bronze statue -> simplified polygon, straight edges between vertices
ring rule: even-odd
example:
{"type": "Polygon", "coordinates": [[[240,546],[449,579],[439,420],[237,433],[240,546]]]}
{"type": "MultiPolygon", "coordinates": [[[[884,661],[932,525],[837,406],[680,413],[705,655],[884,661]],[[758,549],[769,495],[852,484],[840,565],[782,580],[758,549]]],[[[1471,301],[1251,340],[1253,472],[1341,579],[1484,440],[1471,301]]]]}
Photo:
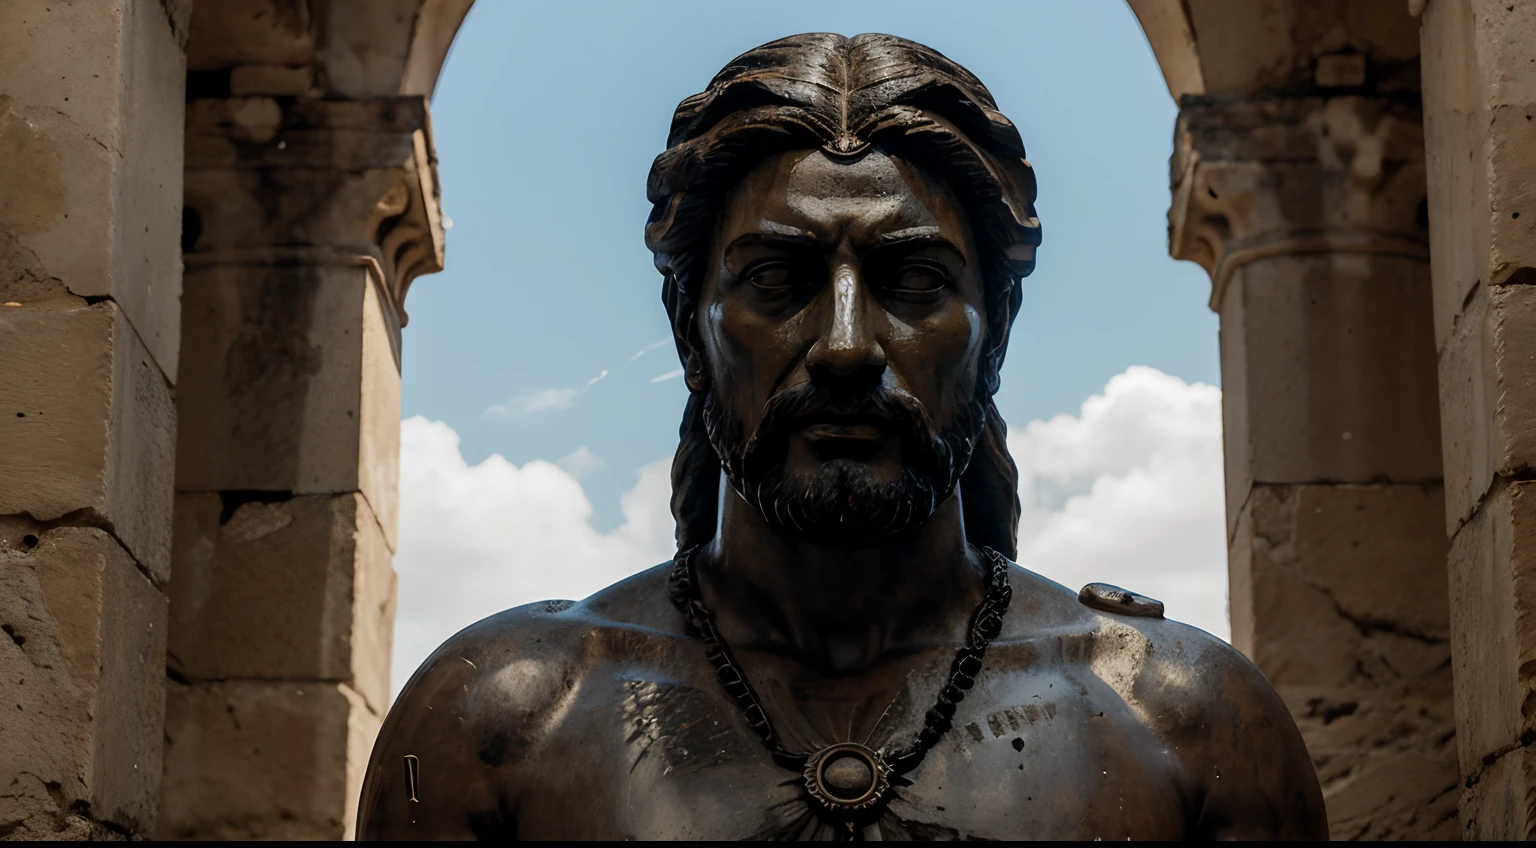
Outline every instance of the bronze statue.
{"type": "Polygon", "coordinates": [[[1019,504],[1003,423],[992,402],[1012,322],[1040,240],[1033,176],[1018,133],[976,77],[932,49],[888,35],[803,34],[771,43],[735,58],[702,93],[682,102],[647,183],[653,211],[646,227],[690,393],[673,470],[678,556],[579,602],[551,601],[510,610],[466,628],[441,647],[412,678],[386,720],[365,779],[358,831],[363,838],[1098,838],[1327,837],[1322,797],[1304,745],[1284,705],[1251,663],[1207,633],[1163,619],[1161,603],[1099,583],[1075,594],[1014,564],[1019,504]]]}

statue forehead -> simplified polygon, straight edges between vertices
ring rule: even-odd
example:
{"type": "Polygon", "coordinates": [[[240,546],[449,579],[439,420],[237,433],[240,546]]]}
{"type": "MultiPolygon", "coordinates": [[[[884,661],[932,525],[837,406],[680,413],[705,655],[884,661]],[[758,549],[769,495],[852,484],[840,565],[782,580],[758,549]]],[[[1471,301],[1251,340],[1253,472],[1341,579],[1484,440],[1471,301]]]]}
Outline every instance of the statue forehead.
{"type": "Polygon", "coordinates": [[[758,164],[728,195],[726,228],[739,231],[756,228],[763,222],[783,224],[803,229],[854,225],[877,230],[935,225],[942,230],[956,230],[965,225],[959,203],[945,185],[909,163],[875,149],[857,157],[832,156],[822,150],[800,150],[777,155],[758,164]]]}

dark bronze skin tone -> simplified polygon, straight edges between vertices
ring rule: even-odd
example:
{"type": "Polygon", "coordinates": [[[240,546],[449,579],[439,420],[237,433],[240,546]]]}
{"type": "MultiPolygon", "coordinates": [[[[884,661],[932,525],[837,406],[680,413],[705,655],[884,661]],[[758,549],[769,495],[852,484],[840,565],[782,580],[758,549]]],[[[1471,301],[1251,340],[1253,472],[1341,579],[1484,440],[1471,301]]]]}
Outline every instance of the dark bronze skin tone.
{"type": "MultiPolygon", "coordinates": [[[[1203,632],[1159,617],[1107,613],[1079,601],[1075,592],[1013,565],[1013,601],[952,726],[892,795],[879,820],[851,827],[817,818],[806,802],[800,777],[779,766],[749,728],[667,596],[667,564],[643,572],[578,603],[555,601],[510,610],[465,629],[440,648],[414,677],[385,721],[362,792],[360,838],[677,839],[804,838],[1327,838],[1323,801],[1307,751],[1285,707],[1259,672],[1230,646],[1203,632]]],[[[767,156],[730,190],[716,224],[694,319],[701,347],[688,360],[690,388],[719,392],[750,433],[770,396],[810,385],[877,385],[920,402],[937,430],[954,421],[975,389],[989,325],[977,240],[965,207],[941,178],[900,156],[872,147],[851,157],[808,148],[767,156]]],[[[921,728],[983,591],[984,557],[967,542],[961,493],[951,494],[915,528],[860,544],[821,546],[779,531],[730,486],[722,486],[717,532],[693,560],[703,596],[786,747],[803,751],[846,740],[878,747],[921,728]]],[[[789,436],[785,471],[808,479],[832,464],[875,482],[894,480],[909,461],[901,440],[879,420],[806,421],[789,436]]]]}

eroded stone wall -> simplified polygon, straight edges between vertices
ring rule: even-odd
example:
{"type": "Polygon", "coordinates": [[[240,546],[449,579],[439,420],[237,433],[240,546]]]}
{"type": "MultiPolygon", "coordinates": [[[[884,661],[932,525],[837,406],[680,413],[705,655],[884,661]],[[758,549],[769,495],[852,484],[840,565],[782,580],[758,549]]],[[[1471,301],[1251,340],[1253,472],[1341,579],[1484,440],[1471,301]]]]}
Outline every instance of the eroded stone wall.
{"type": "Polygon", "coordinates": [[[1536,450],[1536,3],[1432,0],[1423,13],[1422,38],[1435,315],[1446,482],[1445,529],[1451,534],[1450,575],[1456,714],[1460,754],[1462,835],[1469,838],[1529,839],[1536,831],[1536,619],[1536,450]]]}
{"type": "Polygon", "coordinates": [[[176,425],[173,392],[178,373],[184,52],[190,4],[181,0],[127,0],[111,3],[12,0],[0,5],[0,632],[0,835],[18,838],[112,838],[146,834],[156,826],[165,699],[163,681],[176,425]]]}

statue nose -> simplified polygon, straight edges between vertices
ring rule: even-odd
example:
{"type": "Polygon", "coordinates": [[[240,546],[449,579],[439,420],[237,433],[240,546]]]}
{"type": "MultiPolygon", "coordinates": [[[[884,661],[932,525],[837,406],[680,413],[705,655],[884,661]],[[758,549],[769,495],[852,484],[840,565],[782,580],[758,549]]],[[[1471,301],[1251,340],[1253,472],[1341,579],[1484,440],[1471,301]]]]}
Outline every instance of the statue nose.
{"type": "Polygon", "coordinates": [[[830,320],[807,356],[807,367],[813,375],[844,382],[851,379],[862,379],[878,383],[886,367],[886,355],[877,333],[880,320],[877,309],[852,263],[840,263],[834,268],[830,290],[831,303],[830,320]]]}

